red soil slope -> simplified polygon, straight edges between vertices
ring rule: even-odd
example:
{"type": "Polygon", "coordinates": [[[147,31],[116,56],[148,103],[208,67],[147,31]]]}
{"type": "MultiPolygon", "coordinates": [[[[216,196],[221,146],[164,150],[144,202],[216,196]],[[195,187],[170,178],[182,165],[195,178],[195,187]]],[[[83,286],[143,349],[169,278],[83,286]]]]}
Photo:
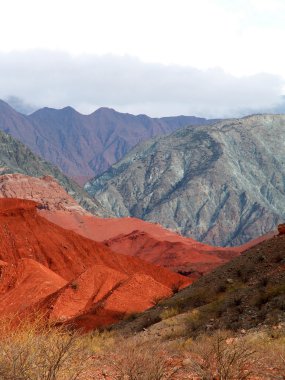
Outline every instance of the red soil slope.
{"type": "Polygon", "coordinates": [[[117,321],[126,315],[134,312],[143,311],[155,304],[156,300],[167,296],[171,296],[172,292],[170,288],[156,281],[153,277],[146,274],[140,273],[128,275],[102,265],[95,265],[81,275],[68,286],[60,290],[39,304],[40,309],[48,312],[50,319],[67,323],[71,323],[87,329],[113,323],[117,321]]]}
{"type": "Polygon", "coordinates": [[[0,315],[14,313],[19,313],[32,306],[42,299],[62,288],[67,282],[62,278],[45,266],[31,259],[19,259],[16,264],[8,264],[4,267],[1,268],[0,295],[0,315]]]}
{"type": "Polygon", "coordinates": [[[104,245],[85,238],[72,231],[66,230],[50,222],[38,214],[35,202],[15,199],[0,199],[0,265],[2,274],[0,282],[0,313],[21,312],[37,305],[42,307],[49,312],[51,318],[67,321],[73,318],[80,318],[83,314],[88,323],[88,328],[95,327],[115,321],[124,314],[145,309],[151,306],[155,298],[171,295],[171,288],[179,283],[183,287],[191,282],[186,278],[170,272],[166,269],[154,266],[139,259],[115,253],[104,245]]]}
{"type": "Polygon", "coordinates": [[[103,242],[114,251],[141,258],[149,262],[166,267],[175,271],[181,271],[189,274],[195,278],[198,274],[203,274],[228,261],[240,253],[240,249],[214,247],[203,244],[189,238],[186,238],[163,228],[159,225],[143,221],[139,219],[133,218],[102,219],[89,216],[83,216],[75,214],[69,214],[60,211],[50,212],[43,210],[40,214],[51,221],[68,229],[75,231],[80,234],[94,240],[103,242]]]}

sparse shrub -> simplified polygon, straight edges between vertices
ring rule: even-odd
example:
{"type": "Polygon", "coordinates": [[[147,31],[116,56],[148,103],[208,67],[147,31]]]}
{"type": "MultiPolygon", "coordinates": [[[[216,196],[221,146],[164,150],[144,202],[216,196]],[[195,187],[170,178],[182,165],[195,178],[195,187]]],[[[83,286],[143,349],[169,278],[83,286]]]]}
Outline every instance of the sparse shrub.
{"type": "Polygon", "coordinates": [[[177,281],[179,282],[174,283],[171,288],[173,295],[179,292],[180,289],[183,283],[182,281],[177,281]]]}
{"type": "Polygon", "coordinates": [[[227,286],[224,284],[220,284],[217,289],[218,294],[219,293],[223,293],[227,290],[227,286]]]}
{"type": "Polygon", "coordinates": [[[249,344],[231,337],[226,333],[218,332],[211,337],[203,336],[194,342],[190,347],[190,363],[189,365],[193,374],[202,379],[209,380],[215,379],[228,380],[244,380],[250,378],[255,372],[253,368],[255,364],[255,353],[249,344]]]}
{"type": "Polygon", "coordinates": [[[241,305],[242,301],[242,297],[237,295],[233,298],[233,306],[236,306],[237,307],[241,305]]]}
{"type": "Polygon", "coordinates": [[[241,271],[241,278],[244,283],[246,283],[250,280],[251,276],[254,272],[254,269],[252,268],[247,268],[241,271]]]}
{"type": "Polygon", "coordinates": [[[267,285],[266,289],[258,294],[254,299],[253,302],[254,306],[258,307],[259,309],[263,308],[261,307],[266,304],[273,299],[280,297],[279,301],[281,302],[284,296],[285,292],[285,284],[281,283],[281,284],[270,285],[272,286],[267,285]]]}
{"type": "Polygon", "coordinates": [[[267,286],[269,281],[267,277],[263,277],[260,281],[259,283],[260,287],[266,287],[267,286]]]}
{"type": "Polygon", "coordinates": [[[178,307],[172,307],[167,309],[166,309],[160,314],[160,318],[163,320],[173,317],[179,314],[180,311],[178,307]]]}
{"type": "Polygon", "coordinates": [[[134,312],[133,313],[129,313],[125,315],[124,316],[123,320],[129,322],[133,321],[137,318],[139,314],[134,312]]]}
{"type": "Polygon", "coordinates": [[[115,337],[114,332],[105,329],[101,331],[97,330],[94,330],[84,336],[83,337],[84,340],[90,352],[95,353],[102,351],[109,348],[113,346],[115,341],[115,337]]]}
{"type": "Polygon", "coordinates": [[[254,306],[255,306],[260,309],[269,301],[269,297],[268,294],[264,293],[260,293],[255,297],[254,302],[254,306]]]}
{"type": "Polygon", "coordinates": [[[239,330],[241,327],[241,323],[239,319],[238,318],[234,318],[234,320],[228,320],[225,324],[225,328],[230,329],[230,330],[235,332],[239,330]]]}
{"type": "Polygon", "coordinates": [[[201,307],[200,310],[205,316],[206,317],[210,318],[221,317],[226,311],[228,307],[228,305],[226,301],[225,300],[225,296],[223,295],[214,301],[208,304],[201,307]]]}
{"type": "Polygon", "coordinates": [[[274,307],[275,305],[279,310],[284,311],[285,311],[285,299],[280,297],[277,298],[276,298],[274,307]]]}
{"type": "Polygon", "coordinates": [[[279,263],[283,261],[284,256],[280,253],[276,255],[274,259],[275,263],[279,263]]]}
{"type": "Polygon", "coordinates": [[[284,296],[285,292],[285,284],[283,283],[279,283],[281,284],[277,284],[269,286],[266,291],[267,294],[270,299],[279,296],[284,296]]]}
{"type": "Polygon", "coordinates": [[[265,260],[265,256],[263,255],[258,255],[257,258],[257,262],[264,262],[265,260]]]}
{"type": "Polygon", "coordinates": [[[237,277],[241,278],[242,276],[242,270],[241,269],[237,269],[236,273],[237,277]]]}
{"type": "Polygon", "coordinates": [[[200,289],[198,290],[187,300],[188,304],[189,304],[194,307],[199,307],[208,303],[212,301],[216,296],[217,295],[213,294],[213,291],[205,288],[206,289],[200,289]]]}
{"type": "Polygon", "coordinates": [[[195,332],[201,327],[205,325],[206,316],[199,310],[197,309],[193,309],[189,314],[186,321],[187,328],[190,329],[191,332],[195,332]]]}
{"type": "Polygon", "coordinates": [[[78,286],[79,287],[77,282],[73,281],[72,283],[71,281],[70,288],[74,290],[78,290],[78,286]]]}

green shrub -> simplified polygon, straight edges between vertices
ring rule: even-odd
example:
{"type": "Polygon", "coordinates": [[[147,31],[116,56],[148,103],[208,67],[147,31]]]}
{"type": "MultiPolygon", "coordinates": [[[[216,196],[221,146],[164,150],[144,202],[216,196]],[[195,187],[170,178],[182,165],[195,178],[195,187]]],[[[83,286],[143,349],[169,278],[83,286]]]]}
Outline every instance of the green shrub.
{"type": "Polygon", "coordinates": [[[177,315],[181,312],[180,311],[178,307],[173,307],[163,310],[161,314],[160,313],[160,318],[163,320],[168,319],[177,315]]]}

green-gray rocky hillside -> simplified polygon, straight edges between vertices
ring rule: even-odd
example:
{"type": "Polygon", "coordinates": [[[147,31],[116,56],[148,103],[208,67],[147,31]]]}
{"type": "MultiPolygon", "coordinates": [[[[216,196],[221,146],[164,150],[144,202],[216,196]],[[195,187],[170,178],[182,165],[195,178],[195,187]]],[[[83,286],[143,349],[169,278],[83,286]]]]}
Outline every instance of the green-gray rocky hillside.
{"type": "Polygon", "coordinates": [[[228,246],[244,243],[275,228],[278,223],[285,221],[285,115],[254,115],[245,118],[224,120],[211,125],[197,127],[189,127],[181,129],[168,136],[152,139],[136,147],[120,161],[100,176],[90,181],[85,187],[88,192],[102,203],[104,207],[113,212],[118,216],[134,216],[145,220],[157,222],[182,234],[210,244],[228,246]]]}

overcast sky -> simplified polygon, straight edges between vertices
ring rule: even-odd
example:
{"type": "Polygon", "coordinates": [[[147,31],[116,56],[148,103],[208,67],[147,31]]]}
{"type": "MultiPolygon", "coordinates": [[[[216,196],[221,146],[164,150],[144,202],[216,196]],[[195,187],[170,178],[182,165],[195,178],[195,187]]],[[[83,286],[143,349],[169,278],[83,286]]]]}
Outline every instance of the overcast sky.
{"type": "Polygon", "coordinates": [[[213,117],[232,116],[263,110],[272,110],[280,101],[280,96],[284,94],[285,68],[285,56],[283,49],[285,38],[285,0],[137,0],[40,0],[0,0],[1,10],[0,35],[0,98],[7,99],[16,107],[28,112],[34,108],[49,106],[58,108],[70,105],[84,113],[89,113],[101,106],[108,106],[124,112],[146,113],[152,116],[159,116],[183,114],[213,117]]]}

